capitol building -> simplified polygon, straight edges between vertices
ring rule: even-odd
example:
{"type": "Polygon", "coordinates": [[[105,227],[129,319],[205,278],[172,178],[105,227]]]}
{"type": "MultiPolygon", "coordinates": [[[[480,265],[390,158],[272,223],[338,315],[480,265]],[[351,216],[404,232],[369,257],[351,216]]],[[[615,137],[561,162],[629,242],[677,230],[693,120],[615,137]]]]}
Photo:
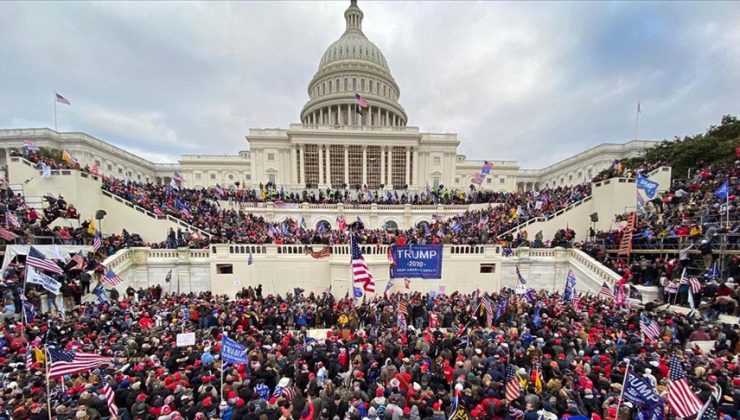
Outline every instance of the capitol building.
{"type": "Polygon", "coordinates": [[[401,90],[382,51],[363,34],[364,13],[353,0],[345,12],[346,29],[340,37],[326,49],[307,88],[308,100],[303,107],[298,122],[281,129],[250,129],[246,137],[249,149],[234,155],[182,155],[176,164],[151,162],[85,133],[71,132],[63,133],[48,129],[0,129],[0,162],[7,163],[10,150],[21,148],[24,141],[30,140],[37,146],[66,151],[83,166],[97,166],[102,174],[144,182],[168,183],[176,170],[184,177],[184,186],[198,188],[219,185],[249,187],[270,183],[291,191],[320,188],[359,188],[418,191],[439,186],[467,190],[471,185],[484,190],[504,191],[527,190],[576,184],[589,180],[615,160],[639,155],[656,142],[635,140],[624,144],[603,144],[541,169],[521,169],[517,161],[498,159],[493,149],[486,160],[470,160],[457,152],[461,141],[455,133],[430,133],[408,125],[408,115],[401,103],[401,90]],[[474,179],[486,162],[494,164],[487,176],[475,184],[474,179]]]}

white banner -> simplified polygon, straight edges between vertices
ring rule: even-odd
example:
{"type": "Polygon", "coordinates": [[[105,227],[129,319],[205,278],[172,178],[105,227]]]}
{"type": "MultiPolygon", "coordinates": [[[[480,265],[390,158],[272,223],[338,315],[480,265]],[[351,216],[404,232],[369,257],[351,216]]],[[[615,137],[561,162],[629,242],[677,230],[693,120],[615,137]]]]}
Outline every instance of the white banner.
{"type": "Polygon", "coordinates": [[[176,346],[179,347],[194,346],[195,344],[195,334],[196,333],[193,332],[189,333],[181,333],[176,335],[176,346]]]}
{"type": "Polygon", "coordinates": [[[27,266],[27,271],[26,282],[30,284],[35,284],[40,285],[49,291],[59,296],[60,292],[61,283],[60,283],[51,277],[35,270],[33,267],[27,266]]]}

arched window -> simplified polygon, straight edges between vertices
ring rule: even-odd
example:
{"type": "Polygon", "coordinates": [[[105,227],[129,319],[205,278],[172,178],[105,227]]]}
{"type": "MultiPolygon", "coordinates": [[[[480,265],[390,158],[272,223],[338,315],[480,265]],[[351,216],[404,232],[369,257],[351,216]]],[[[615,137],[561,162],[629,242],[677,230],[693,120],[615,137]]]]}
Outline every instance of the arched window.
{"type": "Polygon", "coordinates": [[[329,81],[329,92],[332,93],[333,91],[333,82],[331,81],[329,81]]]}
{"type": "Polygon", "coordinates": [[[346,77],[344,80],[344,89],[345,91],[349,89],[348,79],[346,77]]]}
{"type": "Polygon", "coordinates": [[[372,93],[373,91],[373,81],[371,80],[368,81],[369,86],[368,91],[372,93]]]}
{"type": "Polygon", "coordinates": [[[325,232],[330,232],[332,228],[329,222],[325,220],[320,220],[316,225],[315,229],[320,232],[322,231],[325,232]],[[322,228],[323,225],[323,230],[322,228]]]}
{"type": "Polygon", "coordinates": [[[352,87],[353,91],[356,91],[357,89],[357,80],[358,79],[354,78],[353,79],[352,87]]]}
{"type": "Polygon", "coordinates": [[[389,220],[385,222],[383,226],[385,230],[394,230],[398,229],[398,225],[395,221],[391,220],[389,220]]]}
{"type": "Polygon", "coordinates": [[[341,90],[340,79],[336,79],[335,84],[337,93],[338,92],[341,90]]]}
{"type": "Polygon", "coordinates": [[[361,83],[360,87],[361,91],[365,92],[365,79],[363,79],[365,78],[361,79],[361,83]]]}

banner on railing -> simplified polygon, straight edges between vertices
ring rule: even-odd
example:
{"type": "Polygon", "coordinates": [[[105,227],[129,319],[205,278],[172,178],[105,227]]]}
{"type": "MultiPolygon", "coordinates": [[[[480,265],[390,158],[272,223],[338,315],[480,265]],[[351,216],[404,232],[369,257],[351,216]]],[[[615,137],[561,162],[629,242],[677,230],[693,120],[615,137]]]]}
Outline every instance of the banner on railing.
{"type": "Polygon", "coordinates": [[[442,257],[443,249],[442,245],[430,245],[418,245],[392,246],[392,257],[395,264],[391,266],[391,278],[414,278],[437,279],[441,278],[442,268],[442,257]]]}

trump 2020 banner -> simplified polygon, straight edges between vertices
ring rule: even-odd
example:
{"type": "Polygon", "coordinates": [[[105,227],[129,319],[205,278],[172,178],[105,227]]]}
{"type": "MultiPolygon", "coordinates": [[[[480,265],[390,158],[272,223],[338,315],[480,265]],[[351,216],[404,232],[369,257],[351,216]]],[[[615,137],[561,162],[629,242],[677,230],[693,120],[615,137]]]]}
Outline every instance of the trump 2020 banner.
{"type": "Polygon", "coordinates": [[[437,279],[441,278],[442,262],[442,255],[443,249],[442,245],[418,245],[392,246],[392,256],[395,266],[391,265],[391,278],[416,278],[437,279]]]}

